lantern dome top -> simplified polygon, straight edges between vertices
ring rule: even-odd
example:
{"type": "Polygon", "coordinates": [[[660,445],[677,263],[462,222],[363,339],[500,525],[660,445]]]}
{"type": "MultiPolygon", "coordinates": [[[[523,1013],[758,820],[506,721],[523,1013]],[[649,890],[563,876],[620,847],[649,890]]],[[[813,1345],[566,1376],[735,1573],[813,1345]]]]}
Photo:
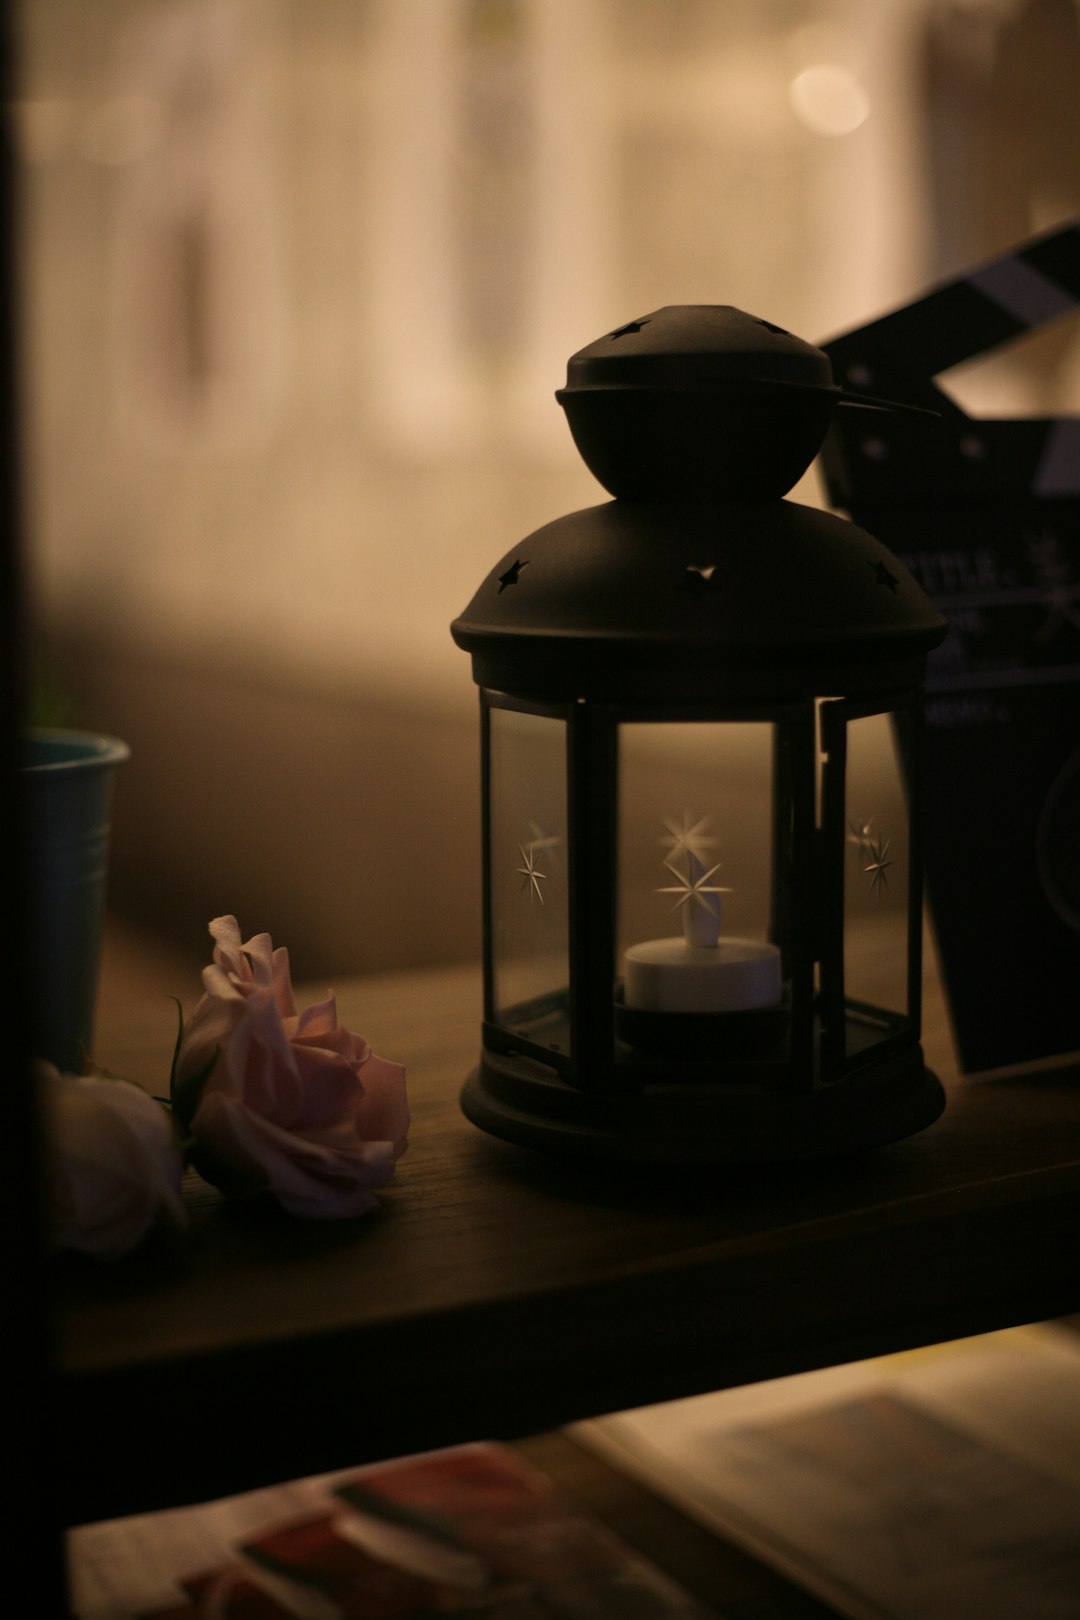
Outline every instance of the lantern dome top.
{"type": "Polygon", "coordinates": [[[755,386],[774,384],[837,391],[828,354],[774,324],[728,305],[671,305],[624,324],[573,355],[568,362],[566,393],[601,386],[683,387],[692,385],[755,386]]]}
{"type": "Polygon", "coordinates": [[[923,680],[927,653],[944,635],[947,625],[900,562],[870,534],[839,517],[781,499],[816,454],[835,408],[846,401],[824,352],[772,324],[728,306],[668,306],[616,329],[569,359],[566,387],[557,393],[583,459],[617,500],[565,516],[539,529],[502,558],[451,630],[457,643],[472,654],[477,683],[540,701],[586,698],[651,703],[759,702],[828,694],[881,692],[923,680]]]}
{"type": "Polygon", "coordinates": [[[727,305],[667,306],[620,326],[571,356],[565,386],[556,393],[584,462],[610,493],[627,498],[694,498],[783,495],[793,486],[819,449],[837,407],[900,408],[846,392],[835,382],[828,354],[772,323],[727,305]]]}
{"type": "Polygon", "coordinates": [[[946,623],[899,560],[867,532],[838,516],[783,500],[677,503],[616,500],[562,517],[532,533],[499,561],[451,629],[456,643],[472,654],[477,683],[539,700],[583,697],[641,701],[743,701],[884,690],[921,681],[927,653],[945,634],[946,623]]]}

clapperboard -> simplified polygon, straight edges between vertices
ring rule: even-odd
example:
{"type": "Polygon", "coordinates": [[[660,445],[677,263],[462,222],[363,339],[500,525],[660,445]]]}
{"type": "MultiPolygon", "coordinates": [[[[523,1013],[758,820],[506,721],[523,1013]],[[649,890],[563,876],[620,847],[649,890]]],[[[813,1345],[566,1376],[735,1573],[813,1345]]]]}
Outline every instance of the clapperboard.
{"type": "Polygon", "coordinates": [[[940,962],[962,1066],[972,1072],[1080,1050],[1080,418],[1009,420],[971,417],[933,380],[945,371],[1067,313],[1080,304],[1080,225],[1074,223],[934,290],[917,302],[824,344],[842,387],[932,408],[940,422],[869,411],[838,412],[821,458],[829,499],[896,551],[950,621],[950,634],[930,660],[927,697],[929,761],[927,887],[940,962]]]}

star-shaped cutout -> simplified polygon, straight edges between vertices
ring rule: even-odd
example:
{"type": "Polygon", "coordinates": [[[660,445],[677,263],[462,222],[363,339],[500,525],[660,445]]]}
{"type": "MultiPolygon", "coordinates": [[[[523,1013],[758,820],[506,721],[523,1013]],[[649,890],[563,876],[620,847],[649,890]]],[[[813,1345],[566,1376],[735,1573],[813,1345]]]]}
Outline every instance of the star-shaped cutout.
{"type": "Polygon", "coordinates": [[[514,870],[523,877],[522,890],[529,889],[530,904],[534,896],[543,904],[543,895],[540,885],[549,876],[539,868],[539,856],[531,847],[527,848],[519,846],[519,852],[523,864],[514,870]]]}
{"type": "Polygon", "coordinates": [[[715,913],[716,907],[707,897],[732,892],[730,888],[708,882],[719,869],[721,863],[714,864],[710,869],[701,871],[699,875],[682,873],[671,861],[665,861],[664,866],[676,880],[675,884],[658,888],[657,893],[671,893],[679,895],[672,910],[678,910],[685,905],[691,905],[695,902],[711,913],[715,913]]]}
{"type": "Polygon", "coordinates": [[[516,585],[519,581],[521,571],[528,566],[528,562],[517,559],[499,578],[499,594],[509,586],[516,585]]]}
{"type": "Polygon", "coordinates": [[[864,848],[870,862],[862,869],[869,877],[868,893],[879,895],[888,888],[887,870],[893,863],[887,858],[891,840],[880,841],[871,838],[866,841],[864,848]]]}
{"type": "Polygon", "coordinates": [[[873,570],[876,583],[885,587],[895,594],[899,586],[899,579],[889,569],[884,562],[880,562],[867,564],[873,570]]]}
{"type": "Polygon", "coordinates": [[[610,339],[616,339],[626,335],[631,335],[640,331],[646,323],[648,325],[648,318],[631,321],[610,333],[610,339]]]}

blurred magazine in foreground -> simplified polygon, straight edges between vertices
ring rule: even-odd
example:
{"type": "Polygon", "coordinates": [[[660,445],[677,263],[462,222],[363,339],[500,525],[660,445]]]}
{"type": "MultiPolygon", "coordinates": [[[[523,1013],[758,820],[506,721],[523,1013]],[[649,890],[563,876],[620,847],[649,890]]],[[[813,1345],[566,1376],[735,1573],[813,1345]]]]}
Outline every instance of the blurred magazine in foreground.
{"type": "Polygon", "coordinates": [[[368,1617],[462,1615],[519,1620],[627,1615],[639,1620],[707,1620],[707,1612],[673,1582],[560,1494],[547,1477],[501,1446],[474,1445],[421,1455],[226,1499],[220,1502],[82,1527],[68,1536],[74,1610],[80,1620],[310,1620],[364,1620],[368,1617]]]}
{"type": "Polygon", "coordinates": [[[574,1426],[570,1434],[704,1524],[731,1539],[855,1620],[1077,1620],[1080,1587],[1080,1333],[1047,1323],[628,1412],[574,1426]]]}

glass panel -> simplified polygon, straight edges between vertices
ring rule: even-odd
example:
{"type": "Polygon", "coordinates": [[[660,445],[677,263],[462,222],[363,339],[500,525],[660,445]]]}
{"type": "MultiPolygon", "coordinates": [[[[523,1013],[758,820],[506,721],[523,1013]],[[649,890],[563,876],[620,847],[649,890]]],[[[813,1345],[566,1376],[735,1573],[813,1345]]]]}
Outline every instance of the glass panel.
{"type": "MultiPolygon", "coordinates": [[[[774,727],[770,721],[625,723],[620,728],[618,963],[625,1005],[620,1031],[629,1044],[681,1042],[688,1029],[651,1014],[767,1014],[698,1028],[698,1033],[723,1047],[737,1039],[743,1053],[774,1047],[783,1034],[783,978],[779,948],[770,939],[770,916],[773,909],[774,727]]],[[[724,1056],[718,1049],[701,1056],[724,1056]]]]}
{"type": "Polygon", "coordinates": [[[568,921],[566,724],[561,718],[492,707],[489,712],[490,890],[494,1020],[509,1030],[565,1055],[569,1050],[568,992],[569,978],[568,921]]]}
{"type": "Polygon", "coordinates": [[[845,789],[844,988],[846,1004],[846,1051],[849,1058],[902,1027],[908,1015],[909,835],[907,800],[893,723],[902,724],[904,716],[881,714],[852,719],[848,724],[845,789]]]}

